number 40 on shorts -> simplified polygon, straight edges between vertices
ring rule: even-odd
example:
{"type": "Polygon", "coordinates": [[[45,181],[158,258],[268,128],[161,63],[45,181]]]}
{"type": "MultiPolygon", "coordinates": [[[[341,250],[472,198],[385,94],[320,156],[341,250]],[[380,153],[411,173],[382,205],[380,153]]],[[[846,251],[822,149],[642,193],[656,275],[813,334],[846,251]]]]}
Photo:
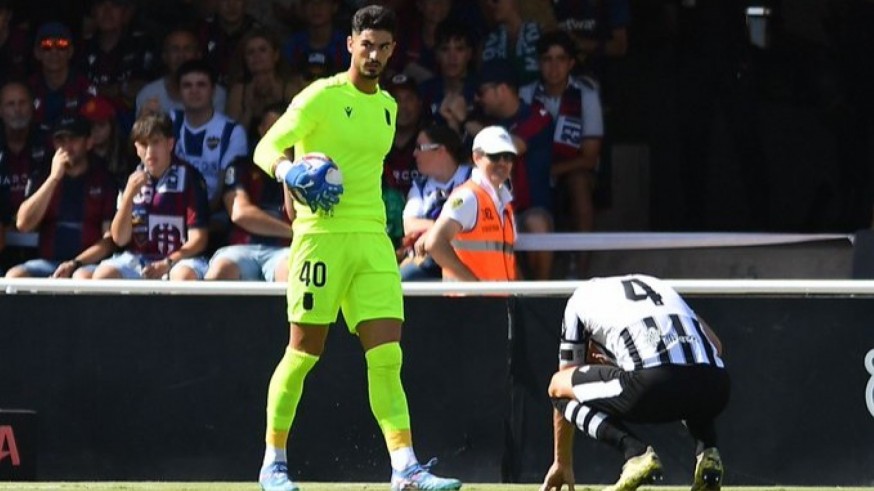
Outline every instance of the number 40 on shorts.
{"type": "Polygon", "coordinates": [[[307,286],[323,287],[326,282],[327,270],[326,263],[319,261],[305,261],[301,268],[300,274],[298,279],[307,286]]]}

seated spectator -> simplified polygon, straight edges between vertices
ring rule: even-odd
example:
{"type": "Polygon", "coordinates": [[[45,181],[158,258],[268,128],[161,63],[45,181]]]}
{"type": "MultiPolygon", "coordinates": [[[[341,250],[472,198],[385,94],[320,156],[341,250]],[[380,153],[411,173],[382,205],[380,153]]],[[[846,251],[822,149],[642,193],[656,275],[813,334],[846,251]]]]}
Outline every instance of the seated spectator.
{"type": "Polygon", "coordinates": [[[0,139],[0,187],[6,188],[13,218],[24,199],[27,182],[34,172],[48,168],[51,156],[48,146],[48,136],[33,122],[34,104],[28,85],[15,81],[4,84],[0,90],[0,117],[3,129],[0,139]]]}
{"type": "MultiPolygon", "coordinates": [[[[145,111],[170,113],[178,109],[183,109],[176,73],[179,67],[187,61],[201,58],[202,53],[196,33],[184,28],[177,28],[170,31],[164,38],[161,55],[165,71],[163,76],[145,85],[136,96],[136,114],[140,115],[145,111]]],[[[226,108],[227,90],[221,85],[217,84],[213,96],[213,107],[222,113],[226,108]]]]}
{"type": "Polygon", "coordinates": [[[517,269],[513,250],[516,240],[516,233],[511,194],[507,186],[511,171],[518,154],[512,138],[504,128],[490,125],[478,133],[473,141],[473,160],[475,167],[469,180],[453,191],[436,222],[426,233],[424,242],[425,250],[441,267],[444,280],[457,281],[512,281],[517,279],[517,269]]]}
{"type": "Polygon", "coordinates": [[[72,64],[74,53],[73,37],[69,28],[57,22],[49,22],[39,27],[35,38],[34,57],[38,64],[37,71],[28,80],[34,99],[34,122],[50,128],[60,116],[74,116],[78,114],[78,110],[87,98],[96,94],[96,90],[84,75],[76,70],[72,64]]]}
{"type": "Polygon", "coordinates": [[[91,127],[87,120],[78,116],[60,118],[53,129],[52,140],[56,149],[48,172],[35,172],[28,183],[27,197],[19,209],[16,219],[17,229],[24,232],[39,231],[39,257],[11,268],[6,277],[24,277],[89,278],[97,263],[111,254],[115,247],[108,233],[117,194],[115,183],[107,171],[89,155],[91,127]]]}
{"type": "Polygon", "coordinates": [[[29,73],[31,60],[29,54],[31,52],[29,39],[28,24],[25,19],[16,18],[13,0],[0,0],[0,84],[12,80],[24,80],[29,73]]]}
{"type": "Polygon", "coordinates": [[[295,69],[304,69],[304,77],[310,79],[326,77],[347,69],[350,62],[350,56],[347,46],[347,33],[336,27],[335,17],[338,12],[340,0],[301,0],[301,12],[304,23],[304,28],[294,33],[285,43],[282,50],[283,56],[289,65],[295,69]],[[311,65],[317,67],[321,73],[306,73],[305,67],[311,65]]]}
{"type": "Polygon", "coordinates": [[[435,51],[437,44],[437,27],[449,17],[452,5],[452,0],[419,0],[415,2],[416,14],[413,18],[413,25],[399,31],[397,39],[398,47],[390,60],[389,65],[394,73],[403,73],[413,78],[417,83],[421,83],[435,76],[437,69],[437,62],[435,56],[435,51]]]}
{"type": "Polygon", "coordinates": [[[414,153],[419,173],[409,192],[404,213],[404,226],[405,242],[409,244],[407,259],[402,263],[400,270],[403,281],[409,281],[441,278],[442,273],[439,266],[430,256],[425,253],[424,242],[425,233],[433,226],[451,192],[470,178],[472,167],[467,164],[460,164],[464,159],[462,155],[462,143],[458,135],[446,126],[433,124],[424,128],[418,135],[416,149],[414,153]]]}
{"type": "Polygon", "coordinates": [[[397,103],[396,128],[392,147],[385,158],[384,177],[387,185],[396,189],[404,196],[408,193],[412,182],[418,172],[415,167],[415,160],[413,155],[416,143],[416,138],[421,127],[423,111],[416,84],[411,78],[403,74],[396,74],[384,85],[384,89],[390,93],[397,103]]]}
{"type": "Polygon", "coordinates": [[[463,117],[470,111],[474,102],[476,87],[471,68],[471,64],[474,54],[474,41],[466,25],[451,21],[444,21],[436,30],[436,57],[438,69],[438,75],[420,84],[420,94],[424,107],[428,109],[433,119],[438,122],[446,124],[459,133],[462,131],[461,125],[463,117]]]}
{"type": "MultiPolygon", "coordinates": [[[[477,99],[484,115],[481,119],[471,118],[464,124],[467,134],[475,135],[487,123],[500,125],[511,133],[518,153],[518,164],[513,168],[512,181],[514,197],[514,207],[519,215],[520,230],[530,233],[548,233],[554,230],[553,219],[554,207],[551,176],[553,122],[548,112],[537,102],[530,105],[519,98],[516,74],[507,62],[498,60],[484,64],[480,73],[477,99]]],[[[525,268],[528,275],[538,280],[547,280],[552,277],[553,251],[528,251],[526,255],[525,268]]]]}
{"type": "Polygon", "coordinates": [[[541,35],[541,28],[536,22],[524,20],[517,3],[522,0],[493,0],[486,3],[491,17],[498,26],[489,33],[484,43],[481,54],[481,60],[485,62],[496,60],[505,60],[509,62],[516,73],[517,78],[521,84],[529,83],[537,79],[539,75],[539,70],[536,52],[536,44],[541,35]]]}
{"type": "Polygon", "coordinates": [[[101,262],[93,274],[95,279],[121,278],[128,279],[145,278],[149,279],[192,280],[203,279],[207,269],[207,260],[201,256],[207,245],[208,206],[205,182],[197,169],[174,156],[173,123],[166,114],[146,114],[134,123],[131,136],[141,162],[130,176],[122,193],[110,228],[112,239],[123,251],[101,262]]]}
{"type": "Polygon", "coordinates": [[[595,0],[552,0],[552,7],[559,29],[569,34],[575,42],[578,55],[577,61],[587,67],[589,72],[600,78],[603,74],[604,65],[607,59],[625,57],[629,43],[627,29],[631,20],[629,0],[611,0],[606,2],[595,0]]]}
{"type": "MultiPolygon", "coordinates": [[[[226,175],[223,201],[233,224],[228,241],[230,245],[218,249],[211,259],[205,280],[255,280],[285,282],[288,274],[288,256],[292,233],[287,211],[293,214],[293,208],[285,209],[286,203],[283,185],[269,178],[249,157],[235,159],[226,175]]],[[[264,135],[267,131],[285,111],[286,104],[275,104],[266,108],[258,126],[259,137],[264,135]]]]}
{"type": "Polygon", "coordinates": [[[242,68],[236,61],[240,59],[234,56],[240,41],[249,31],[263,27],[256,19],[246,13],[247,0],[217,0],[215,14],[204,20],[200,27],[200,45],[206,48],[205,59],[216,75],[216,80],[219,85],[229,86],[229,81],[238,76],[242,68]]]}
{"type": "MultiPolygon", "coordinates": [[[[0,184],[0,277],[4,276],[4,269],[6,261],[4,251],[6,243],[6,231],[11,228],[12,217],[8,188],[0,184]]],[[[0,177],[2,177],[2,167],[0,167],[0,177]]]]}
{"type": "MultiPolygon", "coordinates": [[[[598,88],[594,81],[585,77],[575,77],[571,75],[576,59],[575,44],[568,34],[562,31],[554,31],[544,35],[538,43],[538,54],[540,58],[541,79],[520,89],[520,96],[527,104],[538,102],[547,109],[555,122],[552,143],[553,161],[551,165],[551,175],[561,200],[557,205],[562,212],[555,214],[566,219],[565,227],[576,232],[591,232],[594,228],[595,208],[593,202],[593,195],[596,179],[595,173],[599,163],[603,133],[603,119],[598,88]]],[[[574,262],[576,270],[571,272],[582,278],[587,268],[588,254],[579,254],[574,262]]]]}
{"type": "Polygon", "coordinates": [[[110,101],[115,108],[119,121],[126,130],[131,127],[135,114],[135,97],[139,91],[153,75],[155,58],[152,46],[152,39],[144,31],[133,28],[132,21],[136,8],[134,0],[94,0],[91,5],[91,11],[94,21],[95,31],[89,39],[84,40],[78,54],[81,69],[99,93],[110,101]]]}
{"type": "Polygon", "coordinates": [[[174,124],[175,151],[178,157],[195,167],[206,181],[209,201],[209,209],[211,213],[221,210],[222,187],[226,171],[234,159],[247,156],[249,152],[245,130],[238,124],[214,108],[212,104],[216,81],[215,76],[205,60],[190,60],[182,65],[177,72],[177,79],[180,89],[184,110],[171,113],[174,124]]]}
{"type": "Polygon", "coordinates": [[[127,178],[133,170],[136,163],[128,150],[127,140],[122,137],[122,133],[116,118],[115,108],[107,98],[98,95],[85,103],[80,110],[80,115],[91,123],[91,152],[102,160],[102,163],[112,176],[118,188],[123,188],[127,178]]]}
{"type": "Polygon", "coordinates": [[[227,108],[227,115],[249,131],[258,130],[255,127],[262,118],[265,107],[278,102],[288,103],[303,87],[303,80],[299,77],[293,76],[281,59],[279,41],[278,37],[271,32],[263,29],[258,29],[249,32],[240,42],[240,54],[243,59],[243,72],[242,77],[230,85],[227,108]]]}

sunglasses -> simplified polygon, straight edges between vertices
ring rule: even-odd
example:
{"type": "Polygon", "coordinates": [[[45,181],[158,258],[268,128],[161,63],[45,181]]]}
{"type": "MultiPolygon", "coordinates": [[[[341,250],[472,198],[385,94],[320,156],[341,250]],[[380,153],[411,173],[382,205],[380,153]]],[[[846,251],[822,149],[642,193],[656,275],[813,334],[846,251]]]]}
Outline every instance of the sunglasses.
{"type": "Polygon", "coordinates": [[[44,50],[51,50],[56,49],[60,50],[69,48],[71,45],[71,40],[64,38],[44,38],[39,43],[39,47],[44,50]]]}
{"type": "Polygon", "coordinates": [[[442,146],[442,144],[436,143],[422,143],[415,146],[416,150],[423,152],[431,151],[436,150],[442,146]]]}
{"type": "Polygon", "coordinates": [[[510,152],[502,152],[500,153],[486,154],[487,158],[491,161],[496,163],[503,160],[508,163],[515,163],[517,159],[517,155],[510,152]]]}

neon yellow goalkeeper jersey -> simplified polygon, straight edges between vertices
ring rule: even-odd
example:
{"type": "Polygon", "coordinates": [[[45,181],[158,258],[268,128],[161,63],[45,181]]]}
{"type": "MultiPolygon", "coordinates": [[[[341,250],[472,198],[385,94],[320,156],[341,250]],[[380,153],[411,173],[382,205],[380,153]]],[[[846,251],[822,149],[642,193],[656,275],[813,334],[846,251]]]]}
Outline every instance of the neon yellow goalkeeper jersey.
{"type": "Polygon", "coordinates": [[[282,156],[284,149],[293,147],[296,159],[309,152],[323,153],[335,162],[343,174],[344,191],[332,214],[311,211],[307,206],[295,203],[296,218],[293,223],[294,234],[341,232],[386,232],[385,207],[381,197],[381,181],[385,157],[391,148],[395,132],[396,102],[388,93],[378,89],[375,94],[362,93],[350,82],[345,72],[331,77],[315,81],[294,98],[286,111],[269,130],[256,147],[254,158],[256,164],[269,173],[273,164],[282,156]]]}

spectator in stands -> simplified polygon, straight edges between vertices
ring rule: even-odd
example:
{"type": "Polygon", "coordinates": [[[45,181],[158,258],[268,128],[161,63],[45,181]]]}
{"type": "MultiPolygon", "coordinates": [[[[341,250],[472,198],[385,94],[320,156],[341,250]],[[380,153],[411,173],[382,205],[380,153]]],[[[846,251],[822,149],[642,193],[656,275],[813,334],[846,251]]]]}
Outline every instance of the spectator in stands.
{"type": "Polygon", "coordinates": [[[494,60],[508,60],[515,71],[519,82],[523,84],[529,83],[537,79],[539,75],[539,70],[536,52],[536,44],[541,35],[541,28],[536,22],[524,20],[517,3],[521,0],[492,0],[486,3],[492,17],[497,24],[497,28],[491,31],[488,35],[483,46],[481,57],[483,62],[494,60]]]}
{"type": "Polygon", "coordinates": [[[383,86],[397,102],[397,114],[395,123],[396,129],[392,148],[385,159],[385,181],[389,186],[399,190],[404,197],[409,191],[412,181],[418,173],[415,167],[414,152],[418,133],[422,126],[423,118],[423,109],[417,86],[413,79],[403,74],[396,74],[383,86]]]}
{"type": "Polygon", "coordinates": [[[553,0],[551,4],[559,29],[569,34],[575,42],[578,55],[577,61],[584,64],[599,80],[603,74],[603,66],[607,59],[625,57],[628,47],[628,27],[630,23],[630,9],[628,0],[611,0],[607,1],[591,0],[553,0]]]}
{"type": "Polygon", "coordinates": [[[210,212],[217,212],[221,207],[222,186],[226,171],[234,159],[247,156],[249,152],[245,130],[238,124],[214,108],[212,104],[216,81],[214,73],[205,60],[190,60],[182,65],[177,72],[177,83],[179,84],[184,110],[171,113],[174,124],[175,150],[178,157],[194,166],[201,173],[207,184],[210,212]]]}
{"type": "Polygon", "coordinates": [[[460,123],[474,103],[476,87],[474,78],[471,74],[471,64],[474,54],[474,42],[467,25],[449,20],[441,23],[436,32],[436,55],[438,75],[420,84],[420,93],[424,107],[428,110],[435,121],[448,125],[458,132],[462,131],[460,123]]]}
{"type": "Polygon", "coordinates": [[[12,80],[22,80],[27,77],[31,62],[29,54],[31,52],[27,22],[16,17],[12,0],[0,0],[0,83],[12,80]]]}
{"type": "Polygon", "coordinates": [[[78,109],[88,97],[96,94],[96,90],[89,82],[87,78],[72,66],[74,52],[73,37],[69,28],[59,22],[50,22],[40,26],[35,37],[34,56],[39,65],[38,71],[30,77],[28,82],[34,97],[34,122],[50,127],[62,116],[74,116],[78,114],[78,109]]]}
{"type": "MultiPolygon", "coordinates": [[[[603,119],[598,88],[595,82],[586,77],[575,77],[571,75],[576,59],[575,45],[572,38],[564,31],[553,31],[542,36],[537,47],[540,61],[541,79],[520,89],[520,96],[528,104],[539,103],[549,112],[555,123],[552,139],[552,152],[551,177],[557,189],[559,211],[556,216],[565,218],[569,229],[576,232],[591,232],[594,228],[594,214],[593,193],[596,178],[595,173],[600,159],[603,130],[603,119]]],[[[588,256],[580,253],[574,262],[577,270],[572,272],[580,277],[586,273],[588,256]]]]}
{"type": "Polygon", "coordinates": [[[513,212],[512,197],[507,185],[512,167],[518,156],[514,140],[506,130],[499,126],[488,126],[478,133],[473,141],[473,160],[475,167],[469,180],[451,193],[435,224],[426,233],[424,242],[425,250],[441,267],[444,280],[465,281],[511,281],[517,279],[517,268],[513,249],[516,239],[515,221],[513,212]]]}
{"type": "Polygon", "coordinates": [[[240,59],[234,55],[240,41],[247,32],[261,27],[260,23],[246,12],[247,0],[216,0],[216,13],[205,20],[202,24],[200,30],[200,45],[206,48],[205,58],[216,75],[218,84],[228,86],[230,80],[234,79],[242,69],[240,65],[234,63],[240,59]]]}
{"type": "Polygon", "coordinates": [[[468,164],[461,164],[464,160],[462,143],[457,133],[445,126],[432,123],[421,130],[416,141],[415,157],[419,174],[413,181],[403,213],[405,241],[408,245],[408,254],[400,269],[403,281],[438,279],[442,274],[440,267],[425,251],[425,233],[433,226],[447,199],[454,189],[468,180],[471,176],[472,166],[468,164]]]}
{"type": "MultiPolygon", "coordinates": [[[[187,61],[201,58],[202,54],[201,48],[196,34],[188,29],[180,27],[172,30],[165,36],[161,55],[165,70],[164,75],[160,78],[152,81],[141,89],[136,98],[136,109],[138,116],[144,111],[170,113],[175,110],[183,108],[176,73],[179,67],[187,61]]],[[[227,90],[221,85],[217,84],[213,96],[213,107],[218,111],[223,112],[226,106],[227,90]]]]}
{"type": "Polygon", "coordinates": [[[413,24],[399,33],[398,47],[390,62],[391,69],[397,73],[404,73],[420,84],[436,75],[438,67],[435,52],[438,43],[437,36],[437,27],[449,17],[452,5],[452,0],[416,0],[416,14],[413,18],[413,24]]]}
{"type": "Polygon", "coordinates": [[[288,103],[303,87],[303,80],[299,77],[293,76],[281,58],[279,38],[272,32],[264,29],[251,30],[241,41],[239,53],[242,58],[243,71],[241,78],[233,82],[229,90],[227,109],[227,115],[249,131],[258,131],[255,127],[262,118],[265,107],[278,102],[288,103]]]}
{"type": "Polygon", "coordinates": [[[330,76],[349,67],[350,55],[347,46],[347,33],[337,27],[335,22],[339,7],[339,0],[301,0],[300,6],[304,24],[304,28],[294,33],[286,42],[283,47],[283,56],[293,69],[303,70],[305,77],[311,79],[330,76]],[[308,72],[307,68],[317,68],[318,72],[308,72]]]}
{"type": "MultiPolygon", "coordinates": [[[[477,98],[485,116],[478,121],[475,116],[464,124],[465,132],[474,136],[488,122],[496,123],[510,131],[518,152],[518,164],[513,168],[512,182],[514,198],[514,207],[517,213],[522,213],[519,218],[520,229],[529,233],[546,233],[554,231],[553,218],[554,207],[551,178],[553,122],[548,112],[536,101],[530,105],[519,98],[516,74],[507,61],[496,60],[483,65],[480,73],[477,98]]],[[[552,276],[553,251],[528,251],[525,263],[528,275],[538,280],[547,280],[552,276]]]]}
{"type": "Polygon", "coordinates": [[[118,201],[118,208],[112,220],[111,228],[112,240],[125,250],[101,262],[94,273],[94,279],[117,278],[131,279],[144,278],[150,279],[191,280],[203,279],[209,263],[201,256],[207,245],[208,206],[205,182],[197,169],[174,156],[173,123],[165,113],[143,115],[134,123],[131,136],[141,162],[131,175],[118,201]]]}
{"type": "Polygon", "coordinates": [[[89,154],[91,127],[86,119],[77,116],[60,118],[53,127],[52,140],[56,149],[48,172],[35,172],[28,181],[26,198],[19,209],[16,219],[16,227],[22,232],[39,231],[39,257],[14,267],[7,273],[7,277],[28,277],[89,278],[94,269],[95,264],[112,253],[114,246],[108,232],[116,201],[117,189],[111,175],[89,154]]]}
{"type": "Polygon", "coordinates": [[[0,187],[6,188],[13,218],[24,199],[27,181],[35,171],[42,170],[48,166],[51,155],[48,148],[48,136],[33,121],[34,104],[29,88],[24,83],[12,81],[5,84],[0,89],[0,119],[2,119],[3,131],[0,137],[0,187]]]}
{"type": "MultiPolygon", "coordinates": [[[[283,186],[269,177],[251,161],[251,157],[235,159],[226,175],[223,201],[233,223],[228,241],[230,245],[218,249],[211,259],[205,280],[261,280],[283,282],[287,280],[288,268],[287,261],[292,233],[288,212],[293,213],[293,208],[287,209],[283,186]]],[[[267,131],[286,110],[286,104],[279,103],[266,107],[257,129],[260,138],[267,131]]]]}
{"type": "Polygon", "coordinates": [[[141,30],[134,28],[131,21],[135,12],[136,6],[133,0],[96,0],[92,3],[91,12],[94,19],[95,31],[91,38],[84,40],[78,54],[82,70],[101,96],[106,97],[114,106],[119,120],[126,129],[133,123],[135,107],[135,97],[139,91],[153,75],[155,60],[152,38],[141,30]]]}
{"type": "Polygon", "coordinates": [[[89,121],[92,127],[91,140],[91,152],[102,159],[102,163],[113,177],[119,189],[123,187],[128,177],[135,167],[134,157],[129,151],[127,141],[122,135],[122,131],[116,117],[115,109],[111,102],[103,96],[98,95],[86,101],[80,110],[80,115],[89,121]]]}

